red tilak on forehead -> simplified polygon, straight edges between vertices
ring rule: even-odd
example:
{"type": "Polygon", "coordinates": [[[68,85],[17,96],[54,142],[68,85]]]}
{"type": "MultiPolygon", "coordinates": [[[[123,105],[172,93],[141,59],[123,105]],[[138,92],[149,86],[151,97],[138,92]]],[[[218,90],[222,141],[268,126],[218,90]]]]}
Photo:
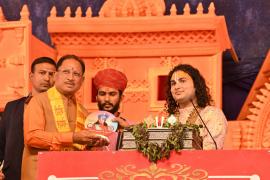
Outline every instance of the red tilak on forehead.
{"type": "Polygon", "coordinates": [[[171,79],[173,80],[177,80],[181,78],[184,78],[191,79],[191,76],[187,73],[183,71],[177,71],[175,72],[174,72],[171,79]]]}

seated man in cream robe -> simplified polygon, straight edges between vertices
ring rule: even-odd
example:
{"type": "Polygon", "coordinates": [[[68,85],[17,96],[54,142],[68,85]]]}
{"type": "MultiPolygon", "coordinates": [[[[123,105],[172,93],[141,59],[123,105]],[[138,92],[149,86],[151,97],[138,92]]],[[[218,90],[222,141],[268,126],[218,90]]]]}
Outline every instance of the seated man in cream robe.
{"type": "Polygon", "coordinates": [[[209,92],[209,88],[207,87],[204,79],[198,70],[190,65],[186,64],[180,64],[172,69],[169,73],[168,78],[168,84],[167,97],[166,110],[167,116],[174,115],[178,121],[184,124],[188,123],[200,125],[204,125],[200,132],[203,139],[203,150],[218,149],[222,149],[223,147],[226,132],[227,128],[227,121],[221,109],[218,108],[211,105],[211,97],[209,92]],[[205,125],[201,122],[204,121],[205,125]],[[200,113],[201,119],[199,116],[200,113]],[[197,113],[196,108],[198,111],[197,113]]]}

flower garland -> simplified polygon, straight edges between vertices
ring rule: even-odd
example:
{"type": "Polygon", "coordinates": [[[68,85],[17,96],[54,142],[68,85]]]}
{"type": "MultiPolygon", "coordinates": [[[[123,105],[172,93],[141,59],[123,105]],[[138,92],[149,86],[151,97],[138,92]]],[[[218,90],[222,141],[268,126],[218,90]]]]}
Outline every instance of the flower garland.
{"type": "Polygon", "coordinates": [[[199,128],[203,127],[202,126],[193,124],[182,124],[178,122],[174,123],[176,124],[170,125],[170,127],[172,132],[162,144],[160,146],[158,143],[154,143],[149,141],[149,134],[148,130],[147,125],[146,123],[142,123],[134,126],[132,128],[132,133],[135,138],[137,149],[140,152],[149,159],[149,161],[156,163],[159,160],[163,160],[161,159],[165,158],[169,159],[171,150],[179,151],[179,150],[183,149],[183,142],[185,135],[185,130],[191,130],[196,134],[194,135],[199,137],[199,128]]]}

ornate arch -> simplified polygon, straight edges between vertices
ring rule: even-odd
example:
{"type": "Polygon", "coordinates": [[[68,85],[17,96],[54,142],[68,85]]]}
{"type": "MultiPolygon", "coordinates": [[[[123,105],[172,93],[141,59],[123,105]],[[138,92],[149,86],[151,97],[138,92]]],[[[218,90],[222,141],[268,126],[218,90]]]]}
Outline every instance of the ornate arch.
{"type": "Polygon", "coordinates": [[[270,147],[270,88],[270,50],[268,55],[264,62],[252,88],[251,89],[246,101],[243,106],[239,115],[238,120],[245,120],[242,124],[242,133],[241,148],[246,149],[269,149],[270,147]]]}
{"type": "Polygon", "coordinates": [[[258,94],[256,95],[256,99],[251,103],[251,107],[249,109],[249,115],[247,115],[247,119],[250,121],[244,129],[243,127],[243,133],[244,135],[242,143],[241,148],[256,148],[269,149],[270,147],[270,108],[269,110],[270,104],[270,78],[268,78],[268,82],[266,82],[264,86],[258,89],[258,94]]]}

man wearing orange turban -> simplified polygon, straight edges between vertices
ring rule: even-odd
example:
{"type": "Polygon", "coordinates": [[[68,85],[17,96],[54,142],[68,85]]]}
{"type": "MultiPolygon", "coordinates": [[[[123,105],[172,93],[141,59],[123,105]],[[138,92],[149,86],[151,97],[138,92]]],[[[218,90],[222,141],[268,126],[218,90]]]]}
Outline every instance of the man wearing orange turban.
{"type": "Polygon", "coordinates": [[[107,111],[115,115],[116,118],[113,120],[119,123],[120,127],[128,127],[129,125],[127,121],[124,118],[120,117],[120,113],[118,112],[120,105],[120,103],[123,98],[123,93],[127,85],[127,78],[125,74],[119,71],[114,69],[109,68],[100,71],[95,75],[94,80],[94,84],[98,92],[97,93],[96,99],[98,104],[99,110],[107,111]]]}

